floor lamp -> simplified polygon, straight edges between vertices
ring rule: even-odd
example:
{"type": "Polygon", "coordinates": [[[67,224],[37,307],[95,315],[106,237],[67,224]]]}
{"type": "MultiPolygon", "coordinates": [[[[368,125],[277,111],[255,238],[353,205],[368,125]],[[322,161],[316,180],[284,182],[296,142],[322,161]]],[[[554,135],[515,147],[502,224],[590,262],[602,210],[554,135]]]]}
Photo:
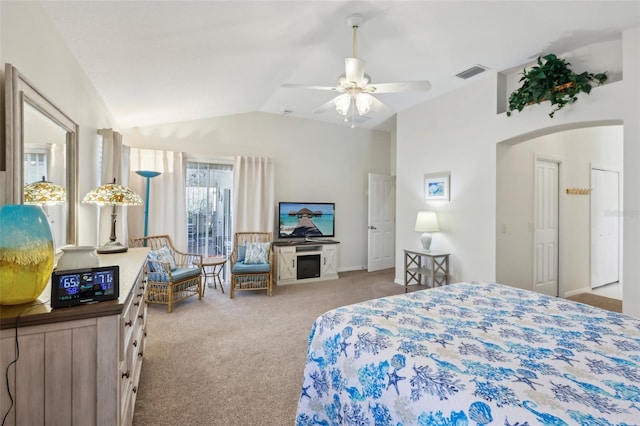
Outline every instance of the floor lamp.
{"type": "MultiPolygon", "coordinates": [[[[146,178],[145,208],[144,213],[144,237],[147,238],[148,232],[148,219],[149,203],[150,183],[150,179],[155,177],[161,174],[161,172],[140,170],[135,172],[137,174],[145,178],[146,178]]],[[[144,246],[147,247],[147,242],[145,238],[144,242],[144,246]]]]}

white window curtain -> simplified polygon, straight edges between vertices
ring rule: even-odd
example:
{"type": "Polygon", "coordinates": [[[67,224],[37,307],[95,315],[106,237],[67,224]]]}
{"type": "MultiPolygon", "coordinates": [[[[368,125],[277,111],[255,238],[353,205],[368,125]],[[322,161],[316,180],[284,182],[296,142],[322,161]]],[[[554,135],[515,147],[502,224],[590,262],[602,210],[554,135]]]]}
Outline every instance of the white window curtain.
{"type": "Polygon", "coordinates": [[[274,161],[269,158],[239,156],[235,158],[233,171],[234,175],[233,196],[233,224],[234,232],[273,232],[275,216],[274,174],[274,161]]]}
{"type": "MultiPolygon", "coordinates": [[[[148,235],[169,235],[178,250],[186,252],[188,247],[187,236],[187,225],[185,187],[185,175],[186,161],[183,153],[177,152],[141,149],[131,147],[130,152],[129,187],[146,199],[146,179],[135,172],[141,170],[161,172],[161,174],[149,180],[148,235]]],[[[144,233],[144,207],[129,212],[129,235],[133,238],[142,237],[144,233]]]]}
{"type": "MultiPolygon", "coordinates": [[[[129,166],[129,147],[123,145],[121,134],[111,129],[99,129],[98,134],[102,148],[101,179],[100,185],[112,182],[115,177],[117,183],[128,186],[129,178],[128,174],[129,166]]],[[[104,207],[97,206],[98,214],[98,235],[99,247],[108,242],[111,232],[111,207],[102,206],[104,207]]],[[[128,246],[128,233],[127,229],[128,211],[130,208],[135,209],[140,207],[130,207],[116,206],[117,211],[116,234],[117,238],[123,245],[128,246]]]]}

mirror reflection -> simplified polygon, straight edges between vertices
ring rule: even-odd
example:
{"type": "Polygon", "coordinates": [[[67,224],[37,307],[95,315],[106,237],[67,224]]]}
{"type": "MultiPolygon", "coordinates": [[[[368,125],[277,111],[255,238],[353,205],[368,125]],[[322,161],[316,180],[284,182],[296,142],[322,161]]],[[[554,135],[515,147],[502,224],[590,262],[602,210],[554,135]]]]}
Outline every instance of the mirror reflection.
{"type": "MultiPolygon", "coordinates": [[[[66,187],[67,131],[28,103],[24,101],[23,130],[24,145],[23,150],[23,176],[25,188],[29,185],[43,180],[62,187],[66,187]]],[[[67,244],[68,208],[68,201],[66,196],[64,202],[42,199],[33,200],[35,204],[41,204],[49,219],[54,238],[56,250],[67,244]]]]}
{"type": "Polygon", "coordinates": [[[6,189],[4,202],[8,204],[19,204],[26,201],[35,204],[41,204],[50,219],[57,249],[69,244],[77,244],[77,159],[79,126],[31,83],[11,64],[5,64],[5,100],[6,104],[5,139],[0,142],[5,153],[6,189]],[[41,203],[41,195],[47,192],[42,187],[50,184],[56,186],[58,194],[56,203],[41,203]],[[25,186],[27,186],[28,200],[25,199],[25,186]]]}

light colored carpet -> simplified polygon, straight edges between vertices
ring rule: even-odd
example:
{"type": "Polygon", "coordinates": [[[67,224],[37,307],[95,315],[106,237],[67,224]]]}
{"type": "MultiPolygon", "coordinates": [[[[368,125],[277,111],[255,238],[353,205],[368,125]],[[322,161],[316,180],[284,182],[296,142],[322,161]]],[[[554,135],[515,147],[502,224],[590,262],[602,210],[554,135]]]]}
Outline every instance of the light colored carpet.
{"type": "Polygon", "coordinates": [[[598,307],[615,312],[622,313],[622,301],[615,299],[602,296],[590,293],[581,293],[570,297],[568,299],[576,301],[582,303],[598,307]]]}
{"type": "Polygon", "coordinates": [[[373,273],[361,272],[342,273],[338,280],[275,287],[271,298],[265,292],[237,292],[234,301],[217,289],[207,288],[202,302],[193,297],[175,305],[173,313],[168,315],[164,306],[149,305],[147,342],[135,410],[134,425],[294,425],[306,354],[308,337],[312,324],[319,315],[333,308],[374,298],[404,293],[404,287],[393,283],[394,273],[392,269],[373,273]]]}
{"type": "MultiPolygon", "coordinates": [[[[193,298],[175,305],[173,313],[167,314],[165,306],[149,305],[147,344],[133,422],[134,426],[153,425],[294,425],[311,324],[319,315],[331,309],[369,299],[403,293],[405,288],[393,283],[394,269],[374,273],[360,272],[342,273],[339,280],[274,287],[273,297],[266,296],[266,292],[238,292],[234,301],[217,289],[207,288],[202,302],[193,298]]],[[[596,296],[577,300],[586,303],[607,306],[605,298],[596,296]]],[[[426,287],[413,286],[410,290],[420,290],[426,287]]]]}

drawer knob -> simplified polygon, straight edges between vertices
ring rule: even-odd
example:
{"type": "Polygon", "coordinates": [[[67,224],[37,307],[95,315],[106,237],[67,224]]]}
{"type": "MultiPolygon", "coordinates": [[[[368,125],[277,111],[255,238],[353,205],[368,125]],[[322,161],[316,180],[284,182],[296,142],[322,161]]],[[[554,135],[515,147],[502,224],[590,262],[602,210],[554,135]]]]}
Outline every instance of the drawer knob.
{"type": "Polygon", "coordinates": [[[130,320],[124,323],[126,324],[123,325],[127,326],[131,326],[132,325],[132,321],[130,320]]]}
{"type": "Polygon", "coordinates": [[[132,389],[133,394],[134,393],[137,393],[137,388],[135,385],[132,389]]]}
{"type": "Polygon", "coordinates": [[[122,378],[129,378],[130,376],[130,371],[128,370],[127,369],[126,373],[122,373],[122,378]]]}
{"type": "Polygon", "coordinates": [[[136,339],[133,343],[133,346],[136,347],[137,347],[137,341],[136,339]]]}
{"type": "Polygon", "coordinates": [[[132,305],[137,306],[139,306],[140,303],[138,302],[136,302],[132,305]]]}
{"type": "Polygon", "coordinates": [[[139,351],[138,354],[139,357],[143,357],[143,351],[139,351]]]}
{"type": "Polygon", "coordinates": [[[144,319],[144,315],[142,314],[141,314],[137,317],[140,319],[144,319]]]}

